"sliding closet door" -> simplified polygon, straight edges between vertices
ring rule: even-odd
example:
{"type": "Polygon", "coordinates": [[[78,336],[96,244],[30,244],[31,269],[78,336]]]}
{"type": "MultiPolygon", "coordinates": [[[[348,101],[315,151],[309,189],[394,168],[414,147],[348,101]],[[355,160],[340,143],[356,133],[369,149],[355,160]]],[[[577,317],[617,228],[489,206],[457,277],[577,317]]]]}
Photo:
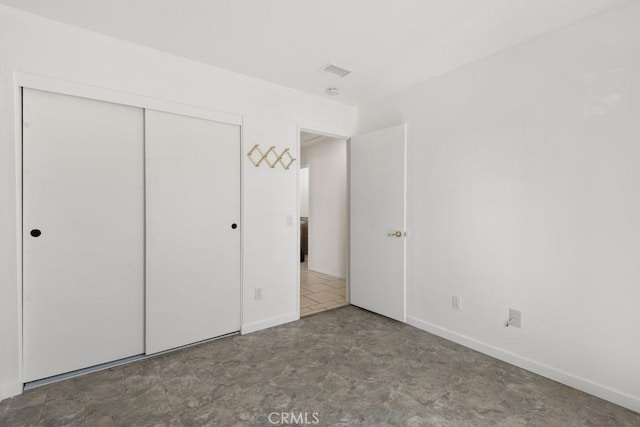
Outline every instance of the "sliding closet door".
{"type": "Polygon", "coordinates": [[[23,89],[23,236],[24,260],[23,297],[24,381],[27,382],[143,353],[143,285],[143,110],[131,107],[33,90],[23,89]]]}
{"type": "Polygon", "coordinates": [[[178,115],[147,110],[145,114],[146,136],[146,352],[150,354],[237,331],[240,327],[240,130],[238,126],[178,115]]]}

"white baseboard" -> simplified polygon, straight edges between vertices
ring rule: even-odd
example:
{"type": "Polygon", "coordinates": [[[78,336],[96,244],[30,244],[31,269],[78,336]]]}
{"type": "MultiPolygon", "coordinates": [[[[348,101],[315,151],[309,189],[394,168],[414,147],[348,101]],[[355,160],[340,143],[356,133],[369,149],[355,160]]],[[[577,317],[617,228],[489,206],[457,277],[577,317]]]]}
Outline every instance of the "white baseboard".
{"type": "Polygon", "coordinates": [[[0,401],[20,394],[23,392],[23,384],[17,382],[15,383],[6,383],[0,384],[0,401]]]}
{"type": "Polygon", "coordinates": [[[407,316],[407,323],[410,325],[495,358],[582,391],[614,403],[640,413],[640,397],[628,394],[550,366],[535,361],[511,352],[474,339],[411,316],[407,316]]]}
{"type": "Polygon", "coordinates": [[[241,330],[242,335],[254,332],[294,321],[299,320],[300,317],[299,314],[294,312],[289,314],[255,322],[242,325],[241,330]]]}
{"type": "Polygon", "coordinates": [[[311,271],[327,275],[341,279],[346,279],[346,275],[327,271],[320,269],[308,267],[309,271],[311,271]]]}

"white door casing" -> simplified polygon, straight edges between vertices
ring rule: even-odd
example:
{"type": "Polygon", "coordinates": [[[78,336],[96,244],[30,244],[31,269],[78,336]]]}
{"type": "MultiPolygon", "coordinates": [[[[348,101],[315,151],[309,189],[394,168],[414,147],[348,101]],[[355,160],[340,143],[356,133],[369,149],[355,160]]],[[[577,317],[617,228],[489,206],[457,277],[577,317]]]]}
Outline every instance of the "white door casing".
{"type": "Polygon", "coordinates": [[[143,294],[143,211],[143,109],[24,88],[23,96],[23,381],[27,382],[143,353],[143,294]],[[35,228],[42,232],[37,238],[30,234],[35,228]]]}
{"type": "Polygon", "coordinates": [[[240,126],[150,110],[145,110],[146,206],[146,353],[150,354],[237,331],[240,327],[241,288],[240,281],[240,126]]]}
{"type": "Polygon", "coordinates": [[[350,303],[355,305],[402,322],[406,321],[406,136],[406,125],[403,124],[352,137],[350,147],[350,303]]]}

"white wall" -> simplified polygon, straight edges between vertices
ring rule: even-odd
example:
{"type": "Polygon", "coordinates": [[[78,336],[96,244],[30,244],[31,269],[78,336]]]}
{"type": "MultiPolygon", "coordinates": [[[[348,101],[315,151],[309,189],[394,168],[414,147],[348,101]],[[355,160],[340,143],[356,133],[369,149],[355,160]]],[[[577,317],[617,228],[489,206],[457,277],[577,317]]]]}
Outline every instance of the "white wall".
{"type": "Polygon", "coordinates": [[[408,122],[408,316],[414,325],[640,411],[640,24],[640,2],[629,2],[617,8],[467,66],[359,109],[359,133],[404,121],[408,122]],[[510,306],[522,311],[523,329],[504,328],[510,306]],[[451,295],[462,296],[462,311],[451,310],[451,295]]]}
{"type": "Polygon", "coordinates": [[[18,305],[17,231],[16,156],[14,126],[15,117],[13,71],[20,71],[153,98],[193,105],[243,116],[243,197],[244,219],[242,224],[243,240],[243,331],[250,331],[297,319],[297,226],[287,227],[287,214],[295,217],[297,210],[297,180],[295,168],[286,171],[282,168],[254,167],[244,155],[254,144],[291,148],[293,156],[297,157],[298,126],[301,122],[312,128],[342,135],[352,135],[357,114],[354,108],[216,68],[0,6],[0,237],[0,386],[0,399],[20,391],[18,305]],[[256,302],[253,298],[255,286],[264,288],[264,299],[256,302]]]}
{"type": "Polygon", "coordinates": [[[301,163],[309,165],[309,254],[308,269],[342,278],[346,276],[348,223],[347,196],[347,158],[346,141],[342,139],[324,137],[301,149],[301,163]]]}

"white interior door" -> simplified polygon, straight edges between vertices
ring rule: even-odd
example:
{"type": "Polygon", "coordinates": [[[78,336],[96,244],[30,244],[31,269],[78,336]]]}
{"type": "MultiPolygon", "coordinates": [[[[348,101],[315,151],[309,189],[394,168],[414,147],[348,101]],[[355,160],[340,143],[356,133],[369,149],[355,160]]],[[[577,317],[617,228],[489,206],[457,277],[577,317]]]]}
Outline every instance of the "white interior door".
{"type": "Polygon", "coordinates": [[[141,109],[24,88],[23,95],[23,332],[24,363],[23,380],[27,382],[143,353],[143,137],[143,113],[141,109]]]}
{"type": "Polygon", "coordinates": [[[350,300],[352,304],[403,322],[406,320],[405,276],[406,228],[405,202],[406,194],[406,128],[404,124],[353,137],[350,146],[350,215],[350,300]]]}
{"type": "Polygon", "coordinates": [[[161,112],[146,110],[146,234],[146,352],[150,354],[240,330],[240,234],[239,230],[240,208],[240,130],[239,126],[161,112]]]}

